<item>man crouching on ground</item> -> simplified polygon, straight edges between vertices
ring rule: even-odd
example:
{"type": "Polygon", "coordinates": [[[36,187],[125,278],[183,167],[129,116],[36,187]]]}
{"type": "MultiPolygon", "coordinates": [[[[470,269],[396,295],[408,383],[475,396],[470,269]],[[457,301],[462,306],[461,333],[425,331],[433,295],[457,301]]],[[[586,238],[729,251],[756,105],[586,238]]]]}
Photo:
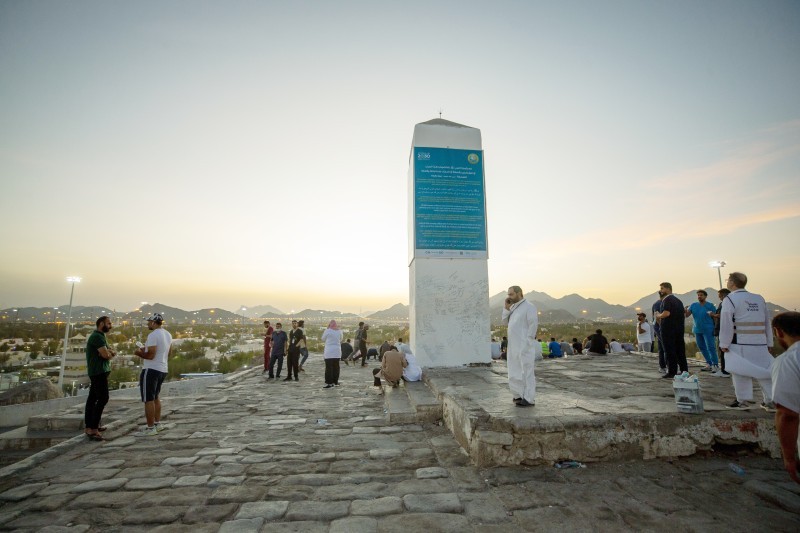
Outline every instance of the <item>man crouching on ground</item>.
{"type": "Polygon", "coordinates": [[[374,386],[379,387],[381,386],[380,378],[382,377],[386,380],[388,384],[395,388],[399,386],[399,383],[403,375],[403,369],[407,366],[407,362],[403,353],[400,352],[395,349],[390,350],[385,353],[382,361],[381,368],[373,370],[374,382],[374,386]]]}
{"type": "Polygon", "coordinates": [[[160,424],[161,412],[161,403],[159,397],[161,386],[168,372],[168,358],[171,346],[172,338],[169,332],[162,328],[163,318],[160,313],[155,313],[147,319],[148,328],[151,332],[148,336],[145,346],[136,350],[135,354],[143,359],[143,367],[140,376],[140,386],[141,398],[145,405],[145,415],[147,423],[147,427],[136,433],[135,436],[155,436],[160,430],[167,429],[160,424]]]}

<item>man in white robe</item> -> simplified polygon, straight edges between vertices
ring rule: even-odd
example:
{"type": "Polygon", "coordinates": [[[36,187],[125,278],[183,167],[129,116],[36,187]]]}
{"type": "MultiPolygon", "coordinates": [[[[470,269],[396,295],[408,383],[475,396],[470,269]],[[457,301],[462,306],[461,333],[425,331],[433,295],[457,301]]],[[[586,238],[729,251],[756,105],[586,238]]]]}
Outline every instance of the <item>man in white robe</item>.
{"type": "Polygon", "coordinates": [[[518,286],[513,286],[508,289],[507,296],[502,314],[503,323],[508,325],[508,338],[507,359],[509,387],[512,393],[515,404],[519,407],[528,407],[535,405],[535,382],[534,365],[537,352],[540,348],[540,343],[535,339],[538,327],[538,314],[535,305],[524,299],[522,289],[518,286]]]}

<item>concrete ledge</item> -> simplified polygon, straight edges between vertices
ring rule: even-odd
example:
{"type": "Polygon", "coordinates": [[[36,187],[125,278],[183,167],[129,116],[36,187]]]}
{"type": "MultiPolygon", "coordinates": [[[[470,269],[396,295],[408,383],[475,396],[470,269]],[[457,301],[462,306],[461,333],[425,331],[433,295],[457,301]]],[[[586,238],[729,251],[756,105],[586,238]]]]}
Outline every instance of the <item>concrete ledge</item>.
{"type": "MultiPolygon", "coordinates": [[[[0,419],[3,427],[17,427],[27,425],[30,418],[34,416],[57,412],[78,405],[84,405],[86,401],[86,396],[80,396],[68,397],[14,405],[0,406],[0,419]]],[[[227,375],[168,382],[163,385],[162,394],[166,397],[192,396],[204,390],[208,387],[222,382],[229,383],[240,375],[254,370],[249,369],[239,373],[227,375]]],[[[141,394],[137,388],[110,391],[110,399],[139,398],[141,394]]]]}
{"type": "MultiPolygon", "coordinates": [[[[11,476],[35,466],[51,458],[64,453],[75,446],[85,444],[87,439],[81,430],[83,427],[81,414],[80,434],[71,438],[63,435],[42,435],[37,430],[30,434],[24,424],[19,428],[5,434],[8,442],[0,446],[6,446],[7,452],[39,449],[39,444],[49,447],[0,469],[0,479],[11,476]],[[51,439],[45,442],[42,438],[51,439]],[[27,437],[22,437],[23,431],[27,437]]],[[[162,388],[165,398],[184,398],[190,402],[192,396],[198,396],[207,389],[223,389],[231,386],[247,375],[258,371],[256,368],[222,376],[167,383],[162,388]]],[[[142,415],[138,389],[128,389],[120,391],[112,391],[109,406],[115,404],[136,406],[132,409],[122,408],[119,413],[104,415],[104,418],[117,419],[106,424],[110,431],[118,431],[122,434],[132,431],[136,426],[135,420],[142,415]]],[[[65,409],[69,410],[85,403],[87,397],[81,396],[48,401],[60,403],[62,409],[56,409],[52,404],[45,407],[55,413],[65,409]]],[[[34,408],[46,402],[34,402],[34,403],[6,406],[2,408],[19,408],[17,416],[26,416],[26,423],[32,412],[41,413],[34,408]]],[[[59,413],[50,417],[59,421],[66,415],[66,422],[57,422],[57,425],[78,423],[71,413],[59,413]]],[[[161,415],[166,421],[174,409],[166,409],[161,415]]],[[[41,425],[49,426],[49,422],[37,422],[41,425]]],[[[5,415],[4,411],[0,411],[0,416],[5,415]]]]}
{"type": "Polygon", "coordinates": [[[386,411],[387,420],[394,424],[410,424],[416,422],[416,413],[410,402],[405,387],[401,386],[397,388],[389,386],[384,386],[384,403],[386,411]]]}
{"type": "Polygon", "coordinates": [[[501,369],[432,369],[426,371],[426,381],[441,403],[444,423],[478,466],[547,464],[562,459],[573,459],[585,462],[689,456],[718,444],[747,444],[773,457],[781,457],[772,415],[762,410],[736,411],[723,409],[724,396],[733,392],[730,380],[710,377],[703,378],[706,413],[690,415],[677,412],[670,383],[659,379],[656,369],[651,373],[636,360],[622,360],[615,356],[611,363],[583,360],[547,364],[537,365],[538,394],[536,407],[520,409],[513,406],[506,381],[499,379],[501,369]],[[602,365],[603,373],[587,372],[591,365],[602,365]],[[618,374],[609,380],[609,372],[618,374]]]}
{"type": "Polygon", "coordinates": [[[439,400],[430,390],[424,382],[405,382],[404,384],[410,403],[416,414],[416,421],[422,423],[427,422],[431,423],[442,419],[443,414],[442,404],[439,400]]]}

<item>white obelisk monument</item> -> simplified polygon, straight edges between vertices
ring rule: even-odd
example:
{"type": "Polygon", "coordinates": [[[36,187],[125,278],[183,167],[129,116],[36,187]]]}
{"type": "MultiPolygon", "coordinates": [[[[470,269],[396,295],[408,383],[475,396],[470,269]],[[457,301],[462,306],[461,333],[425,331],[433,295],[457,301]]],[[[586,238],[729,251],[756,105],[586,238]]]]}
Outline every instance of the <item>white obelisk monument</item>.
{"type": "Polygon", "coordinates": [[[409,168],[409,213],[410,345],[421,367],[450,367],[490,361],[490,334],[487,229],[483,156],[480,130],[438,118],[415,125],[409,168]]]}

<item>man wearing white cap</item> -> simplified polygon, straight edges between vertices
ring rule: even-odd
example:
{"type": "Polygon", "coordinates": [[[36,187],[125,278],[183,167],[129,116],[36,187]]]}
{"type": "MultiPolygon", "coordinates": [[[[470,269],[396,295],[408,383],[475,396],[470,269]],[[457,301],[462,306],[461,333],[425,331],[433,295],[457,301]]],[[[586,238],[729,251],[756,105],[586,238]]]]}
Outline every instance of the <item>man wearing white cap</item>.
{"type": "Polygon", "coordinates": [[[162,328],[163,316],[159,313],[153,313],[147,320],[147,324],[150,331],[145,346],[137,349],[134,354],[143,359],[143,366],[139,382],[142,401],[145,405],[145,415],[147,423],[147,427],[136,433],[136,436],[155,436],[160,430],[167,429],[160,424],[161,412],[161,403],[159,397],[161,386],[168,372],[168,358],[171,346],[172,338],[169,332],[162,328]]]}

